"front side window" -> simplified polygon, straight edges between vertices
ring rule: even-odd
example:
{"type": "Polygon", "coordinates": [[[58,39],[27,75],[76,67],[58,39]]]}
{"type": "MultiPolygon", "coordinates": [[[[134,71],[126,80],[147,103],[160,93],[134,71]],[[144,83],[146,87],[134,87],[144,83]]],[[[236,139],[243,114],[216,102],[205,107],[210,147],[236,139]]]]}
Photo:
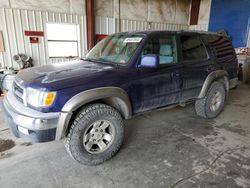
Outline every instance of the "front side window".
{"type": "Polygon", "coordinates": [[[199,37],[200,36],[181,36],[180,39],[181,39],[182,51],[183,61],[192,61],[205,60],[208,58],[207,55],[206,50],[204,45],[201,41],[199,37]]]}
{"type": "Polygon", "coordinates": [[[158,55],[159,57],[159,64],[162,65],[174,63],[178,62],[177,61],[177,57],[176,42],[176,38],[175,36],[171,36],[167,35],[169,36],[160,36],[162,37],[156,36],[152,37],[148,42],[145,47],[142,53],[142,57],[146,55],[153,54],[158,55]]]}
{"type": "Polygon", "coordinates": [[[117,64],[124,64],[128,63],[132,56],[134,55],[135,51],[144,37],[144,35],[112,35],[114,36],[109,36],[104,39],[97,44],[86,56],[88,60],[104,62],[112,63],[117,64]]]}

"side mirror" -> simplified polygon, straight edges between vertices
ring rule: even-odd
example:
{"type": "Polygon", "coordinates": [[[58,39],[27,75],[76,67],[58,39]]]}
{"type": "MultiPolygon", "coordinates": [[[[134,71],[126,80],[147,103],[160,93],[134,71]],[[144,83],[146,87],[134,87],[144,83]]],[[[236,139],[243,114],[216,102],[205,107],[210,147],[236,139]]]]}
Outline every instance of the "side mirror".
{"type": "Polygon", "coordinates": [[[138,68],[158,68],[159,66],[159,57],[158,55],[150,54],[151,55],[147,55],[143,57],[142,58],[140,64],[139,66],[138,64],[138,68]]]}

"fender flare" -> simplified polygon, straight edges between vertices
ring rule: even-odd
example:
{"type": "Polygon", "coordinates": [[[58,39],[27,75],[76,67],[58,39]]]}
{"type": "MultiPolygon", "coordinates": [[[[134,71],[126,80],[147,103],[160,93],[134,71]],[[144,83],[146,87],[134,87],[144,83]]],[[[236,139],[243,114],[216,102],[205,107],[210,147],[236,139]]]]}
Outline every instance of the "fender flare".
{"type": "Polygon", "coordinates": [[[229,90],[229,82],[228,73],[224,70],[218,70],[216,71],[215,71],[209,74],[206,79],[204,83],[203,84],[202,88],[199,95],[198,94],[198,98],[202,98],[205,97],[206,94],[210,86],[215,80],[219,80],[223,81],[223,84],[224,82],[226,89],[227,94],[229,90]]]}
{"type": "Polygon", "coordinates": [[[131,118],[132,114],[132,108],[129,97],[128,96],[126,92],[122,89],[118,87],[100,87],[102,88],[97,88],[84,91],[74,96],[69,100],[66,102],[61,111],[62,111],[59,118],[57,127],[56,136],[56,140],[59,140],[64,137],[69,125],[69,122],[72,116],[74,111],[75,111],[86,104],[87,104],[94,101],[100,100],[109,105],[113,107],[120,112],[123,117],[123,118],[127,119],[131,118]]]}

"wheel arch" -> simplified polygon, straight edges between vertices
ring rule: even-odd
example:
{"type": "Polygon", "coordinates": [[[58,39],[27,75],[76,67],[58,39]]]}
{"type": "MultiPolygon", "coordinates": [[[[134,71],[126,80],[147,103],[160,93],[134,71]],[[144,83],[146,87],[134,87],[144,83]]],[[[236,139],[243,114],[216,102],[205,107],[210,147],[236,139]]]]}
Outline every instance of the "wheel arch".
{"type": "Polygon", "coordinates": [[[130,100],[127,94],[122,88],[116,87],[101,87],[103,88],[98,88],[92,89],[79,93],[71,98],[64,106],[61,113],[58,123],[56,134],[56,140],[59,140],[63,138],[67,132],[70,123],[75,114],[84,106],[91,103],[96,103],[100,102],[111,106],[117,110],[122,116],[125,120],[131,118],[132,114],[132,107],[130,101],[130,100]]]}
{"type": "Polygon", "coordinates": [[[219,81],[223,83],[225,87],[226,91],[227,94],[228,92],[230,87],[229,83],[229,79],[228,74],[226,71],[222,70],[219,70],[215,71],[209,74],[206,79],[203,85],[199,95],[198,96],[199,99],[205,97],[206,94],[209,88],[212,83],[212,82],[217,81],[219,81]]]}

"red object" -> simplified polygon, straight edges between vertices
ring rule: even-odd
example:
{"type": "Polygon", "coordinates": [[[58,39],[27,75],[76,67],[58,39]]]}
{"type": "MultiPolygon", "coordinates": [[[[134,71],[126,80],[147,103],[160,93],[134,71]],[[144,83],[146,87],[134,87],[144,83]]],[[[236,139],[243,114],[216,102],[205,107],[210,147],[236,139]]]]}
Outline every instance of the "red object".
{"type": "Polygon", "coordinates": [[[30,37],[30,43],[39,43],[39,38],[37,37],[30,37]]]}
{"type": "Polygon", "coordinates": [[[107,37],[109,35],[101,34],[96,34],[96,42],[98,42],[107,37]]]}
{"type": "Polygon", "coordinates": [[[200,4],[201,0],[192,0],[191,7],[191,12],[190,21],[190,25],[197,25],[198,23],[199,16],[200,4]]]}
{"type": "Polygon", "coordinates": [[[94,4],[94,0],[87,0],[86,3],[85,8],[86,6],[86,14],[87,30],[87,47],[89,51],[93,46],[94,48],[95,42],[95,21],[94,4]]]}
{"type": "Polygon", "coordinates": [[[25,36],[44,36],[44,32],[40,31],[25,31],[25,36]]]}

